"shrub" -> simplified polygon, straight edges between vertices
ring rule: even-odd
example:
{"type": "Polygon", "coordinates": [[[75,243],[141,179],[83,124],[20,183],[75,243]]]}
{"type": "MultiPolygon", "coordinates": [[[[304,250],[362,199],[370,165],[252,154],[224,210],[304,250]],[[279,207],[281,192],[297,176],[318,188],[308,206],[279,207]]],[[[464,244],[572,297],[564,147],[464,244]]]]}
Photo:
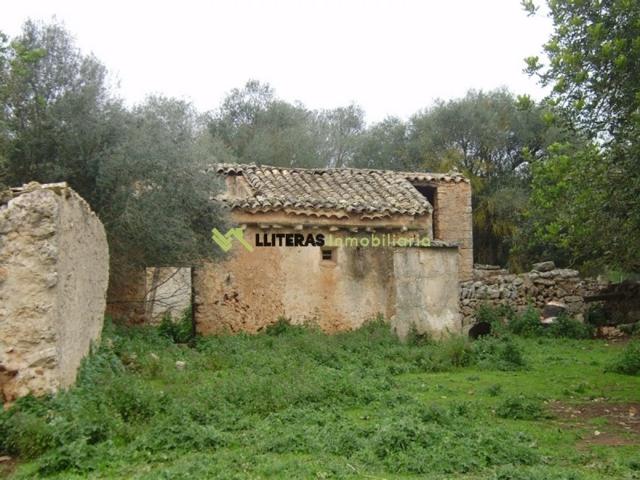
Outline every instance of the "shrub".
{"type": "Polygon", "coordinates": [[[545,410],[541,401],[539,400],[522,396],[509,396],[500,403],[496,409],[496,415],[501,418],[519,420],[537,420],[549,417],[545,410]]]}
{"type": "Polygon", "coordinates": [[[545,334],[549,336],[578,339],[585,339],[593,337],[593,328],[587,324],[571,318],[565,314],[559,316],[549,325],[546,328],[545,334]]]}
{"type": "Polygon", "coordinates": [[[193,331],[193,319],[191,309],[189,306],[178,320],[174,321],[170,313],[164,315],[158,328],[160,334],[170,339],[175,343],[187,343],[192,341],[194,336],[193,331]]]}
{"type": "Polygon", "coordinates": [[[14,409],[0,420],[0,430],[2,434],[2,451],[14,455],[18,455],[23,458],[28,459],[37,457],[52,448],[58,446],[54,430],[48,422],[43,418],[31,412],[14,409]]]}
{"type": "Polygon", "coordinates": [[[609,371],[629,375],[640,375],[640,340],[635,340],[630,342],[629,342],[623,351],[619,356],[607,369],[609,371]]]}
{"type": "Polygon", "coordinates": [[[290,320],[284,317],[279,317],[277,321],[272,324],[267,326],[264,331],[267,335],[272,336],[277,336],[297,334],[303,333],[305,330],[309,330],[309,328],[301,325],[293,325],[290,320]]]}
{"type": "Polygon", "coordinates": [[[468,416],[469,407],[465,405],[454,407],[418,408],[404,407],[399,411],[393,409],[370,438],[368,451],[372,455],[367,457],[369,463],[380,463],[390,471],[400,474],[430,474],[448,474],[447,478],[457,477],[461,474],[477,471],[488,466],[508,464],[517,465],[530,465],[539,460],[539,455],[534,448],[530,448],[530,439],[523,435],[515,435],[506,430],[483,423],[473,423],[468,416]]]}
{"type": "Polygon", "coordinates": [[[502,386],[498,384],[494,384],[487,387],[486,391],[489,396],[495,397],[500,395],[502,391],[502,386]]]}
{"type": "Polygon", "coordinates": [[[505,332],[510,321],[515,315],[515,313],[512,307],[508,305],[493,306],[485,303],[480,306],[477,311],[475,317],[476,323],[485,322],[491,325],[491,332],[495,335],[499,335],[505,332]]]}
{"type": "Polygon", "coordinates": [[[442,340],[437,344],[438,352],[437,358],[441,363],[444,366],[462,367],[471,365],[474,359],[472,346],[470,340],[466,337],[459,335],[455,335],[442,340]]]}
{"type": "Polygon", "coordinates": [[[506,371],[517,370],[526,367],[526,363],[522,352],[520,348],[510,336],[504,336],[499,338],[491,337],[484,337],[477,340],[473,343],[474,354],[478,365],[484,368],[491,368],[506,371]]]}
{"type": "Polygon", "coordinates": [[[592,326],[574,319],[565,314],[560,315],[556,317],[553,323],[545,325],[540,322],[540,316],[536,309],[529,305],[525,311],[518,315],[513,316],[508,325],[508,330],[515,334],[525,337],[557,337],[579,339],[585,339],[592,338],[593,334],[593,330],[592,326]]]}
{"type": "Polygon", "coordinates": [[[540,322],[540,316],[536,309],[529,305],[526,310],[519,315],[515,315],[510,321],[508,325],[509,330],[514,333],[526,337],[534,337],[543,335],[543,328],[544,328],[540,322]]]}
{"type": "Polygon", "coordinates": [[[420,345],[427,345],[433,342],[430,334],[426,332],[422,333],[418,331],[415,324],[411,326],[406,339],[405,343],[409,345],[419,346],[420,345]]]}

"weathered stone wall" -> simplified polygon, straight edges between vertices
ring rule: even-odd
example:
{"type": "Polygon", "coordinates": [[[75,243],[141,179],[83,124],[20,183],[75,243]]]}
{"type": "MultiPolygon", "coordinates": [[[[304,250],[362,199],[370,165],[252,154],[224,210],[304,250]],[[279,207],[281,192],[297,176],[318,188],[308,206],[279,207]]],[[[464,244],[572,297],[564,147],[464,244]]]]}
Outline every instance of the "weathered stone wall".
{"type": "Polygon", "coordinates": [[[159,323],[166,314],[175,319],[180,318],[183,313],[191,306],[191,268],[185,267],[152,267],[146,269],[146,317],[153,323],[159,323]]]}
{"type": "Polygon", "coordinates": [[[459,243],[459,274],[462,281],[471,280],[473,275],[473,235],[471,186],[468,182],[450,183],[441,182],[437,185],[434,216],[434,238],[445,241],[459,243]]]}
{"type": "MultiPolygon", "coordinates": [[[[321,260],[321,247],[256,247],[251,253],[237,244],[226,261],[206,264],[194,270],[194,281],[197,331],[204,334],[241,331],[256,332],[284,316],[297,324],[312,323],[329,332],[352,329],[379,314],[390,316],[393,303],[390,299],[393,294],[393,258],[391,249],[335,247],[335,261],[321,260]]],[[[255,234],[262,232],[257,227],[247,227],[244,238],[254,246],[255,234]]],[[[313,229],[314,236],[320,233],[328,236],[328,229],[313,229]]],[[[282,228],[277,233],[300,233],[282,228]]]]}
{"type": "Polygon", "coordinates": [[[474,323],[474,314],[480,305],[487,304],[496,306],[505,304],[518,308],[523,308],[530,304],[540,309],[547,303],[551,301],[561,302],[567,306],[568,313],[579,318],[586,313],[588,306],[584,300],[585,296],[593,295],[602,285],[594,278],[581,278],[577,270],[555,268],[554,262],[543,262],[535,266],[531,272],[520,274],[512,274],[505,270],[494,267],[483,267],[474,269],[473,280],[461,282],[460,295],[461,309],[464,325],[468,326],[474,323]]]}
{"type": "Polygon", "coordinates": [[[106,314],[119,321],[123,321],[129,324],[158,324],[166,313],[175,319],[179,318],[191,304],[192,293],[191,288],[191,267],[150,267],[148,268],[132,268],[115,278],[111,276],[108,290],[106,314]]]}
{"type": "MultiPolygon", "coordinates": [[[[275,322],[280,317],[286,317],[296,324],[313,324],[328,332],[356,329],[379,314],[391,320],[400,308],[413,310],[396,317],[400,333],[413,322],[419,330],[430,331],[448,328],[458,309],[458,293],[457,248],[371,248],[348,246],[334,247],[333,260],[323,260],[320,246],[292,247],[255,247],[255,236],[266,231],[254,226],[247,226],[244,237],[254,248],[252,253],[237,245],[225,261],[207,264],[194,270],[195,316],[197,332],[204,334],[242,331],[256,332],[275,322]],[[416,289],[425,295],[419,306],[407,296],[416,289]],[[400,289],[404,295],[400,303],[396,303],[396,293],[400,289]],[[402,287],[398,286],[396,279],[402,282],[402,287]],[[426,308],[424,312],[416,312],[421,308],[426,308]]],[[[278,233],[307,233],[331,235],[335,238],[356,235],[348,232],[319,227],[306,230],[279,228],[278,233]]]]}
{"type": "Polygon", "coordinates": [[[40,185],[33,183],[16,190],[16,196],[0,208],[0,390],[3,402],[9,402],[28,393],[41,394],[55,391],[74,383],[79,362],[88,352],[92,341],[98,339],[102,328],[108,275],[108,247],[103,226],[84,200],[64,184],[40,185]]]}
{"type": "Polygon", "coordinates": [[[144,323],[149,320],[147,316],[147,290],[146,286],[147,272],[145,268],[131,268],[124,272],[119,272],[119,274],[110,276],[107,294],[107,301],[106,314],[117,320],[124,320],[130,324],[139,324],[144,323]]]}
{"type": "Polygon", "coordinates": [[[390,323],[401,338],[405,338],[413,327],[418,333],[431,335],[437,337],[447,333],[460,333],[462,325],[459,311],[458,254],[457,248],[409,248],[405,249],[397,249],[394,254],[394,273],[396,290],[395,313],[390,323]]]}

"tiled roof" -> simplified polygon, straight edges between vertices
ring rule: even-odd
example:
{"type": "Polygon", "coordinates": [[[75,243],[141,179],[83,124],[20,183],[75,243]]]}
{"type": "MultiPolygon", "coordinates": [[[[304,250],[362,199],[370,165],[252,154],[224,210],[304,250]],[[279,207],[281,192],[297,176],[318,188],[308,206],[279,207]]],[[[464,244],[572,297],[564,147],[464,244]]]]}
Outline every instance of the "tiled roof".
{"type": "Polygon", "coordinates": [[[373,214],[396,214],[419,215],[430,212],[432,207],[424,196],[418,192],[411,182],[459,182],[468,180],[458,173],[442,174],[347,168],[313,169],[234,164],[216,164],[211,169],[217,173],[224,175],[242,175],[251,193],[239,198],[222,198],[230,207],[256,211],[287,210],[338,210],[350,213],[373,214]]]}

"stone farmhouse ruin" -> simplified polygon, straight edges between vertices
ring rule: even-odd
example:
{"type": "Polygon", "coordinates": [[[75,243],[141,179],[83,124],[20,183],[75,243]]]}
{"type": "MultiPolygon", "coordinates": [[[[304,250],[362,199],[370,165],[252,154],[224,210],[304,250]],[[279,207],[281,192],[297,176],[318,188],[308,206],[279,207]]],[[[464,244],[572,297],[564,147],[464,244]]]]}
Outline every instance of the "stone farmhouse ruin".
{"type": "Polygon", "coordinates": [[[212,232],[212,247],[229,251],[222,260],[178,267],[162,266],[133,271],[125,283],[106,293],[109,279],[107,239],[102,224],[86,202],[64,183],[41,185],[35,182],[0,193],[0,401],[6,406],[23,395],[51,393],[74,383],[78,367],[94,341],[99,340],[105,311],[130,322],[157,322],[168,313],[176,318],[191,306],[197,333],[258,332],[283,317],[294,323],[315,325],[328,332],[354,329],[381,314],[402,338],[412,329],[435,336],[466,331],[474,322],[475,310],[483,304],[543,307],[549,301],[564,303],[569,313],[579,318],[586,311],[588,302],[621,297],[621,311],[637,320],[640,314],[635,297],[620,291],[607,291],[594,279],[582,279],[576,270],[556,268],[552,261],[535,264],[533,272],[514,274],[498,267],[473,265],[471,191],[469,181],[458,173],[440,174],[342,168],[311,169],[219,164],[208,173],[224,180],[225,191],[212,200],[228,206],[232,230],[212,232]]]}
{"type": "Polygon", "coordinates": [[[295,323],[315,324],[329,332],[356,328],[380,314],[387,318],[402,336],[413,326],[420,331],[439,334],[445,331],[459,332],[462,326],[458,303],[459,282],[471,278],[473,267],[471,193],[469,181],[459,173],[442,174],[401,172],[346,168],[312,169],[220,164],[211,170],[225,179],[226,192],[217,198],[229,207],[232,222],[240,227],[246,247],[232,237],[233,247],[225,261],[205,264],[194,271],[193,282],[196,329],[202,334],[241,331],[257,332],[283,316],[295,323]],[[375,246],[374,238],[386,243],[387,247],[375,246]]]}

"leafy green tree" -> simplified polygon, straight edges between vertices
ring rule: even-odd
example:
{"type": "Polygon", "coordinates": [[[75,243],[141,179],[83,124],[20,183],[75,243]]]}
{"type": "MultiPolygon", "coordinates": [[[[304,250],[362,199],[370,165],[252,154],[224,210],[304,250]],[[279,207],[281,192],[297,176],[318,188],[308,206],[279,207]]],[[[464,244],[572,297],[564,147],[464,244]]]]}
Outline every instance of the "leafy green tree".
{"type": "Polygon", "coordinates": [[[8,43],[8,37],[0,30],[0,104],[3,108],[0,109],[0,189],[4,188],[7,175],[7,162],[6,155],[10,137],[7,122],[7,117],[8,113],[5,108],[6,104],[7,88],[9,73],[9,64],[11,52],[10,46],[8,43]]]}
{"type": "Polygon", "coordinates": [[[354,157],[354,165],[361,168],[389,169],[394,170],[414,170],[416,166],[409,154],[409,125],[397,117],[389,117],[378,123],[371,126],[364,131],[360,140],[359,148],[354,157]]]}
{"type": "Polygon", "coordinates": [[[319,113],[317,122],[319,134],[322,140],[320,144],[321,151],[320,156],[327,167],[346,167],[354,165],[361,142],[361,138],[365,129],[364,112],[358,105],[350,105],[346,107],[340,107],[330,110],[325,110],[319,113]]]}
{"type": "Polygon", "coordinates": [[[243,89],[235,89],[227,96],[218,110],[210,115],[208,126],[211,136],[225,146],[231,159],[239,162],[285,166],[322,166],[319,154],[319,141],[315,127],[315,114],[301,105],[293,105],[276,98],[271,86],[255,81],[249,81],[243,89]]]}
{"type": "Polygon", "coordinates": [[[209,199],[222,187],[214,176],[205,174],[206,169],[225,152],[205,134],[205,128],[200,117],[190,104],[182,101],[159,97],[151,97],[123,117],[125,136],[100,164],[97,178],[98,198],[98,212],[107,226],[112,254],[115,262],[125,262],[114,265],[118,271],[124,271],[129,266],[162,265],[189,265],[203,258],[212,258],[217,251],[209,240],[212,226],[223,227],[220,207],[209,199]]]}
{"type": "Polygon", "coordinates": [[[537,105],[528,97],[515,98],[508,90],[501,89],[488,92],[470,90],[464,98],[437,102],[435,106],[412,117],[410,146],[411,152],[417,163],[434,168],[446,166],[455,166],[476,177],[496,177],[519,170],[526,171],[531,161],[540,157],[556,132],[545,118],[546,111],[544,105],[537,105]]]}
{"type": "Polygon", "coordinates": [[[128,112],[109,90],[106,69],[94,57],[83,55],[63,27],[56,24],[39,24],[28,21],[21,34],[10,43],[0,38],[0,113],[0,156],[5,183],[17,185],[34,180],[42,182],[66,181],[88,201],[105,225],[109,239],[112,272],[124,271],[128,266],[188,264],[216,253],[208,237],[211,227],[224,221],[221,213],[211,206],[209,198],[218,191],[215,180],[204,174],[206,165],[225,155],[225,151],[207,136],[198,116],[188,104],[163,98],[154,98],[128,112]]]}
{"type": "Polygon", "coordinates": [[[97,158],[95,154],[107,148],[116,134],[112,129],[113,125],[103,121],[105,111],[111,107],[106,80],[106,70],[94,57],[81,54],[66,31],[58,24],[42,25],[29,21],[24,24],[23,33],[11,43],[12,50],[2,96],[6,126],[11,138],[5,151],[8,173],[8,182],[15,184],[33,180],[42,181],[66,179],[83,195],[88,196],[95,188],[94,181],[97,158]]]}
{"type": "MultiPolygon", "coordinates": [[[[549,0],[549,13],[554,25],[553,35],[545,45],[546,61],[533,56],[526,60],[529,73],[537,75],[541,83],[552,87],[551,97],[585,137],[591,141],[591,145],[577,151],[560,149],[545,162],[537,173],[542,179],[550,180],[553,173],[560,176],[553,182],[539,180],[534,183],[536,201],[532,210],[534,230],[540,233],[538,239],[571,252],[576,262],[595,269],[613,267],[636,271],[640,268],[640,140],[640,4],[634,0],[549,0]],[[562,189],[559,193],[555,183],[561,182],[562,189]],[[571,163],[567,159],[567,152],[571,152],[571,163]],[[543,221],[549,225],[544,229],[543,221]]],[[[536,6],[526,1],[525,6],[533,15],[536,6]]]]}
{"type": "Polygon", "coordinates": [[[239,162],[284,166],[315,167],[336,167],[353,166],[359,147],[359,142],[365,128],[364,113],[361,108],[354,105],[329,110],[313,111],[298,103],[292,104],[278,99],[269,85],[251,79],[242,89],[233,89],[217,111],[210,114],[208,126],[210,134],[224,145],[232,158],[239,162]]]}
{"type": "Polygon", "coordinates": [[[515,97],[506,90],[500,89],[488,92],[470,90],[465,97],[444,102],[440,100],[432,107],[413,116],[410,121],[407,147],[412,164],[427,170],[442,171],[458,168],[471,178],[473,190],[474,228],[474,252],[476,262],[505,264],[511,262],[513,267],[519,267],[523,260],[514,258],[511,251],[528,198],[531,166],[544,156],[548,146],[567,134],[552,121],[553,117],[546,105],[536,103],[528,97],[515,97]]]}

